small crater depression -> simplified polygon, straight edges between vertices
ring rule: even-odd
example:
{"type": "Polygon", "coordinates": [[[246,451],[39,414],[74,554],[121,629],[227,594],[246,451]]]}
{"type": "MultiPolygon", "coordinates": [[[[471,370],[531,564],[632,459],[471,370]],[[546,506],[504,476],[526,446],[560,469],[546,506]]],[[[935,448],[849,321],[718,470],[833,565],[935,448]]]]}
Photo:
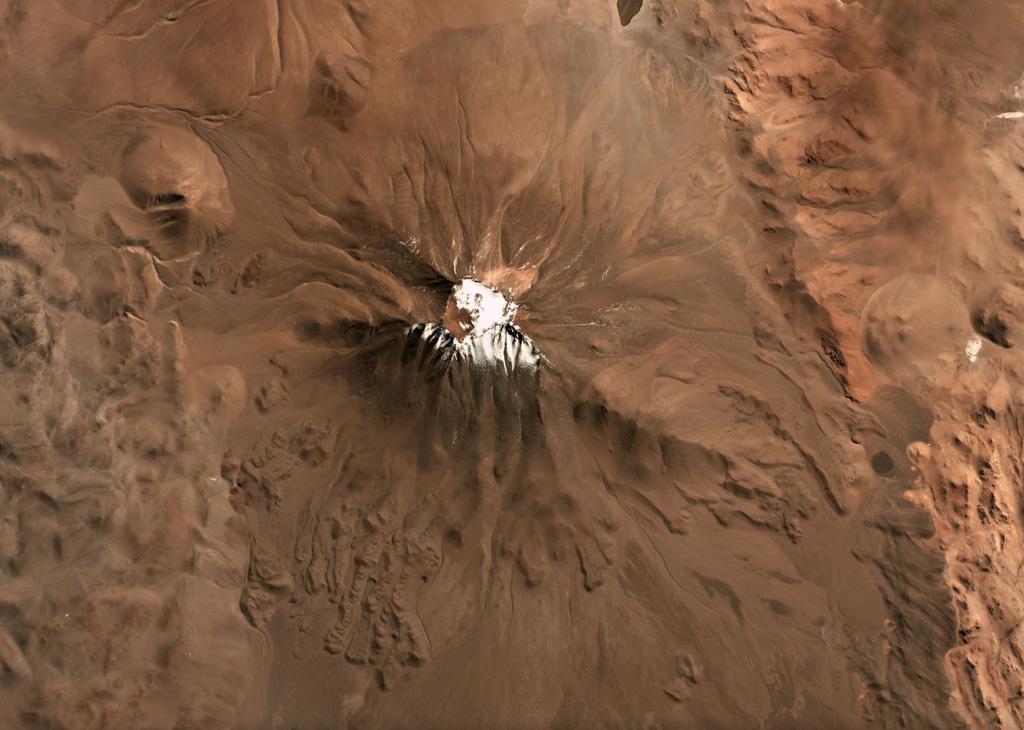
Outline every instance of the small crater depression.
{"type": "Polygon", "coordinates": [[[879,451],[872,456],[870,461],[872,469],[879,475],[888,475],[892,473],[894,468],[894,463],[893,459],[889,453],[885,451],[879,451]]]}
{"type": "Polygon", "coordinates": [[[167,193],[161,193],[153,196],[150,203],[147,207],[147,209],[155,207],[166,206],[174,206],[186,204],[187,200],[184,195],[172,191],[167,193]]]}
{"type": "Polygon", "coordinates": [[[1012,284],[1004,283],[991,290],[987,297],[977,304],[971,314],[972,325],[979,336],[1001,348],[1011,349],[1020,338],[1022,328],[1021,323],[1024,319],[1024,290],[1012,284]]]}

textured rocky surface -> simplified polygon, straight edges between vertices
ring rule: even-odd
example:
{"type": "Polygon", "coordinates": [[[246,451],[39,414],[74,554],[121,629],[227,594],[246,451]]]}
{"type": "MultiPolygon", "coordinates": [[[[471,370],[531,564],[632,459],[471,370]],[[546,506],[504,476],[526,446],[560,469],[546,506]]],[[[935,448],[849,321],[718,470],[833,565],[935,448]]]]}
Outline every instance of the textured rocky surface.
{"type": "Polygon", "coordinates": [[[0,0],[0,727],[18,730],[485,728],[1024,728],[1021,340],[1024,262],[1024,3],[863,0],[378,0],[0,0]],[[483,329],[484,305],[463,300],[474,280],[510,304],[483,329]]]}

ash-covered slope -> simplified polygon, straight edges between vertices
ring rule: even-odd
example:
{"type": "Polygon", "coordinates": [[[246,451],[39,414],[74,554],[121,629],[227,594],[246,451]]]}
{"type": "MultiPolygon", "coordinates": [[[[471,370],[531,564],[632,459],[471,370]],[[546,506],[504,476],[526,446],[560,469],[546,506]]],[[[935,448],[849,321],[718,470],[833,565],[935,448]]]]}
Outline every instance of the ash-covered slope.
{"type": "Polygon", "coordinates": [[[310,0],[11,3],[5,5],[0,91],[2,417],[0,421],[0,719],[10,728],[803,728],[1016,726],[1012,566],[1020,542],[1014,488],[1013,358],[1018,312],[1014,133],[991,95],[964,92],[975,57],[957,54],[954,34],[917,44],[912,22],[947,29],[953,9],[785,2],[349,2],[310,0]],[[491,288],[516,306],[514,319],[467,340],[448,299],[466,278],[491,288]]]}

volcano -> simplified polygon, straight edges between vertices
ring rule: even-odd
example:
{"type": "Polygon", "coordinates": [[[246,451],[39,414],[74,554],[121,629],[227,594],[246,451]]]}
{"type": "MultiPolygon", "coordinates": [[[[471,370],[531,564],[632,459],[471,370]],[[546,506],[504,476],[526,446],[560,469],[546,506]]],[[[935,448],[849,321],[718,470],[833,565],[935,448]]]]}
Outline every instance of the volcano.
{"type": "Polygon", "coordinates": [[[756,0],[0,0],[0,727],[12,730],[423,730],[1024,728],[1024,527],[1021,522],[1024,271],[1024,49],[1020,2],[756,0]]]}

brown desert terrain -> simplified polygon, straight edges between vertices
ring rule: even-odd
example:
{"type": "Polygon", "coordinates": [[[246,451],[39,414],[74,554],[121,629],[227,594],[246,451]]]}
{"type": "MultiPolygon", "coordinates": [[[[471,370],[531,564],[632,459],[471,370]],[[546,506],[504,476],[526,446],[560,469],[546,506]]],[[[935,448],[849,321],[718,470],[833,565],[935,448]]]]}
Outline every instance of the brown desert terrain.
{"type": "Polygon", "coordinates": [[[1024,0],[0,0],[0,730],[635,730],[1024,729],[1024,0]]]}

